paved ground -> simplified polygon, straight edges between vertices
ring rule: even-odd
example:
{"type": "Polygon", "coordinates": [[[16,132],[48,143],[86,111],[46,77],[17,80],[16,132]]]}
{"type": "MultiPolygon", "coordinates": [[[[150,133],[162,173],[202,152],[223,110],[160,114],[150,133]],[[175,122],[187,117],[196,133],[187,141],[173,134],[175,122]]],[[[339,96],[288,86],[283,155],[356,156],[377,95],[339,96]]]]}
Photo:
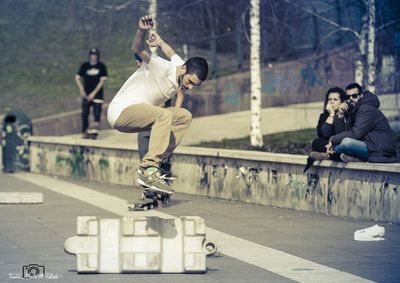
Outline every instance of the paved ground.
{"type": "MultiPolygon", "coordinates": [[[[159,210],[170,215],[197,215],[203,217],[209,227],[245,240],[249,241],[246,248],[238,246],[240,254],[235,258],[222,253],[207,259],[208,273],[199,275],[181,274],[114,274],[80,275],[76,273],[76,258],[63,252],[63,245],[66,238],[75,235],[76,217],[80,215],[95,215],[101,217],[119,217],[105,206],[103,210],[96,199],[86,200],[83,192],[85,188],[105,194],[105,198],[113,196],[126,200],[137,198],[140,193],[139,189],[66,179],[62,180],[34,175],[39,185],[32,184],[24,174],[12,175],[0,174],[0,191],[43,192],[45,203],[38,205],[0,205],[0,282],[16,282],[11,277],[21,276],[23,265],[34,264],[44,265],[47,273],[57,277],[54,282],[106,282],[110,281],[131,282],[295,282],[288,278],[301,278],[297,274],[309,272],[309,261],[331,268],[338,274],[342,271],[358,276],[353,282],[362,281],[363,278],[379,282],[399,282],[400,272],[398,265],[400,258],[400,225],[387,223],[378,223],[386,228],[386,240],[378,242],[355,242],[352,235],[355,230],[371,226],[376,223],[337,218],[319,214],[289,210],[180,194],[174,195],[172,206],[159,210]],[[273,272],[249,263],[252,255],[255,259],[258,254],[251,254],[252,247],[259,247],[260,254],[268,247],[278,251],[276,258],[270,260],[273,272]],[[279,270],[290,270],[282,256],[295,255],[305,265],[303,269],[296,268],[292,270],[293,277],[278,275],[279,270]],[[79,190],[70,197],[56,192],[62,184],[66,185],[79,190]]],[[[312,278],[306,278],[301,282],[318,282],[312,278]]],[[[219,249],[226,252],[230,248],[226,244],[219,249]]],[[[323,282],[336,282],[335,278],[328,278],[323,282]]]]}

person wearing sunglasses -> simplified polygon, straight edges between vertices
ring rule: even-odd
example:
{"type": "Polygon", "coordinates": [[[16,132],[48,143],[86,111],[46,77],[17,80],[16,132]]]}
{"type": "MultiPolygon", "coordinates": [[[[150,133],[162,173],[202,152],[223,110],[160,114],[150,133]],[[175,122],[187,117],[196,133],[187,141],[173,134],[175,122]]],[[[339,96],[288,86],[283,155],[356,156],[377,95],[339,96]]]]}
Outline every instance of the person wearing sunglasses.
{"type": "Polygon", "coordinates": [[[343,115],[345,120],[345,128],[346,130],[330,137],[327,149],[327,154],[338,154],[343,162],[363,162],[367,161],[371,162],[384,163],[397,162],[395,137],[387,119],[380,109],[380,102],[377,96],[369,91],[363,92],[362,87],[356,83],[351,83],[346,88],[346,94],[348,98],[345,102],[340,105],[338,115],[343,115]]]}
{"type": "Polygon", "coordinates": [[[328,90],[325,95],[324,107],[323,111],[320,115],[317,126],[317,130],[318,138],[312,141],[312,151],[308,157],[306,166],[304,172],[311,167],[314,161],[331,159],[336,160],[338,159],[338,156],[334,155],[329,156],[326,150],[326,146],[329,142],[329,138],[334,135],[344,130],[344,119],[343,115],[339,115],[339,108],[343,102],[347,99],[346,93],[339,87],[333,87],[328,90]]]}

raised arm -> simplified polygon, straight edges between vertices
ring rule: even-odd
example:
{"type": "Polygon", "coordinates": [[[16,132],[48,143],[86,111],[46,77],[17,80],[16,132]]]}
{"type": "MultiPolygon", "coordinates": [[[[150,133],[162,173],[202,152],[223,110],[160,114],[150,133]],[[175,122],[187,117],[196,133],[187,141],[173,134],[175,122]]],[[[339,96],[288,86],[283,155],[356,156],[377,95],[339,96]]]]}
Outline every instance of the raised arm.
{"type": "Polygon", "coordinates": [[[150,55],[144,48],[144,38],[147,31],[153,27],[154,23],[154,22],[151,16],[146,15],[142,17],[141,17],[138,24],[138,29],[135,35],[132,47],[132,50],[136,53],[147,63],[149,63],[150,59],[150,55]]]}
{"type": "Polygon", "coordinates": [[[159,47],[168,59],[171,60],[171,57],[176,53],[171,46],[161,39],[161,37],[156,33],[151,33],[147,42],[151,47],[159,47]]]}

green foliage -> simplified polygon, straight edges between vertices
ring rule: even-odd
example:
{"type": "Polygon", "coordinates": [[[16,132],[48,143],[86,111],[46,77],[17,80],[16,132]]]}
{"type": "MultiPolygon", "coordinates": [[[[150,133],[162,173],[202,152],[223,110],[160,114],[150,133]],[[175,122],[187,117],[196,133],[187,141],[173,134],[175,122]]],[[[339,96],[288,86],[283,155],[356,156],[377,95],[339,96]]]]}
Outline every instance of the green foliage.
{"type": "MultiPolygon", "coordinates": [[[[85,1],[71,0],[67,1],[45,0],[22,0],[18,1],[10,0],[2,0],[2,9],[0,9],[0,66],[0,113],[4,112],[6,108],[23,111],[32,118],[40,117],[67,111],[80,109],[80,100],[78,91],[74,81],[74,76],[82,62],[88,59],[88,49],[93,46],[99,47],[101,51],[101,60],[107,65],[109,72],[109,79],[106,84],[105,91],[105,99],[109,102],[122,84],[135,68],[135,63],[130,49],[138,15],[142,13],[139,5],[147,5],[141,2],[130,6],[119,12],[102,13],[100,8],[106,6],[106,1],[85,1]]],[[[113,6],[127,2],[115,0],[113,6]]]]}

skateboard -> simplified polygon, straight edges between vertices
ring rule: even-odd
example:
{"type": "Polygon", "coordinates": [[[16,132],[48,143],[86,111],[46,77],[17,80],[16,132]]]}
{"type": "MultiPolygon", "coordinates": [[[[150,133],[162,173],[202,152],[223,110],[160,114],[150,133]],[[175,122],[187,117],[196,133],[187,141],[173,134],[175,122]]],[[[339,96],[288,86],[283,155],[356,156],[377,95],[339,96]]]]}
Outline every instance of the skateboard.
{"type": "Polygon", "coordinates": [[[158,202],[160,201],[163,207],[166,207],[170,205],[171,197],[172,193],[174,192],[155,190],[144,185],[141,185],[142,189],[143,187],[143,192],[140,200],[136,201],[128,202],[128,206],[129,210],[140,211],[149,210],[154,209],[158,207],[158,202]]]}
{"type": "Polygon", "coordinates": [[[98,122],[94,122],[86,132],[84,138],[89,139],[97,139],[97,138],[99,131],[99,124],[98,122]]]}
{"type": "Polygon", "coordinates": [[[98,130],[96,129],[89,129],[87,132],[87,138],[90,139],[97,139],[98,134],[98,130]]]}

